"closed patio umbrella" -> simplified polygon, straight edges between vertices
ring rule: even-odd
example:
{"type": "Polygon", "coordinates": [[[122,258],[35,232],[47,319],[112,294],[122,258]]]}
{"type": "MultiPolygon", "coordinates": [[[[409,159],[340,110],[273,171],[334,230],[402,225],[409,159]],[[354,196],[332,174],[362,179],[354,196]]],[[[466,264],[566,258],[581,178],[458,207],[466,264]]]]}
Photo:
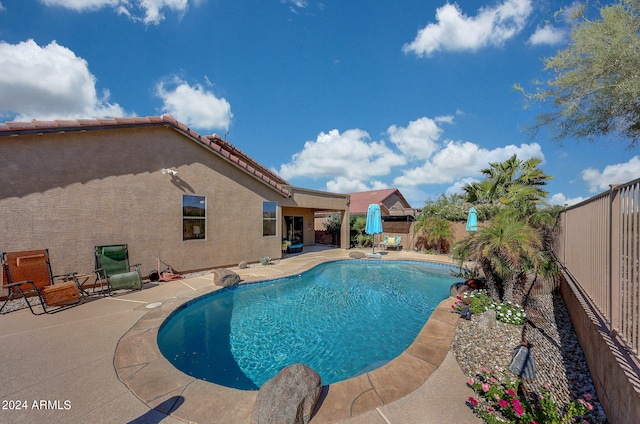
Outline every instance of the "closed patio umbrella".
{"type": "Polygon", "coordinates": [[[466,227],[466,231],[471,232],[477,232],[477,214],[476,209],[472,207],[469,211],[468,216],[466,227]]]}
{"type": "Polygon", "coordinates": [[[374,236],[373,248],[372,253],[376,252],[375,251],[375,234],[382,234],[382,224],[380,208],[378,204],[370,204],[368,207],[367,214],[365,231],[366,233],[374,236]]]}

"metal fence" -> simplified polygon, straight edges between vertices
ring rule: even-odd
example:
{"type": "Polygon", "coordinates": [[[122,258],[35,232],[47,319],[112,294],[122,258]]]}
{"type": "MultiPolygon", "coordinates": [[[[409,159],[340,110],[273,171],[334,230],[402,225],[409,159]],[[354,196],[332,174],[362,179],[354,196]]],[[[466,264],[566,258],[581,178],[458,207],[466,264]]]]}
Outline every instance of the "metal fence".
{"type": "Polygon", "coordinates": [[[624,184],[611,186],[611,190],[573,206],[566,208],[561,214],[554,236],[553,247],[557,257],[562,262],[573,279],[589,297],[605,318],[613,334],[617,334],[637,360],[640,344],[640,179],[624,184]]]}

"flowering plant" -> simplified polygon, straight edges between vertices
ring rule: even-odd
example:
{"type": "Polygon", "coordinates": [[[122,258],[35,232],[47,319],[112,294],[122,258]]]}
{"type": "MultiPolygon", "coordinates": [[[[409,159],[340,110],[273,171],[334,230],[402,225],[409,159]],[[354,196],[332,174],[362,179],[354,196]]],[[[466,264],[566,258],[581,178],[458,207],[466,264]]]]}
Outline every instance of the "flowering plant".
{"type": "Polygon", "coordinates": [[[588,402],[592,399],[591,394],[585,394],[582,399],[572,402],[565,408],[560,408],[552,398],[550,387],[546,385],[532,402],[523,397],[520,388],[521,380],[509,378],[505,370],[500,370],[500,377],[491,374],[489,370],[483,367],[476,379],[469,379],[468,384],[477,394],[483,398],[479,400],[473,397],[469,397],[468,401],[478,416],[488,423],[540,424],[545,423],[553,423],[564,424],[572,423],[575,418],[583,416],[594,407],[588,402]]]}
{"type": "Polygon", "coordinates": [[[466,307],[474,314],[480,314],[488,310],[493,303],[495,303],[491,297],[488,294],[486,290],[480,289],[481,290],[466,291],[461,295],[457,295],[457,301],[452,305],[452,309],[459,313],[466,307]]]}
{"type": "Polygon", "coordinates": [[[517,325],[521,325],[525,323],[526,314],[521,306],[517,304],[512,304],[511,302],[499,303],[501,304],[493,303],[488,307],[496,311],[496,318],[500,321],[508,324],[517,325]]]}
{"type": "Polygon", "coordinates": [[[474,314],[480,314],[490,309],[496,311],[496,319],[507,324],[518,325],[523,325],[526,318],[526,314],[523,308],[517,304],[512,304],[511,302],[499,303],[495,301],[491,298],[485,289],[470,291],[465,291],[462,295],[458,295],[456,302],[452,305],[452,309],[459,313],[466,307],[474,314]]]}

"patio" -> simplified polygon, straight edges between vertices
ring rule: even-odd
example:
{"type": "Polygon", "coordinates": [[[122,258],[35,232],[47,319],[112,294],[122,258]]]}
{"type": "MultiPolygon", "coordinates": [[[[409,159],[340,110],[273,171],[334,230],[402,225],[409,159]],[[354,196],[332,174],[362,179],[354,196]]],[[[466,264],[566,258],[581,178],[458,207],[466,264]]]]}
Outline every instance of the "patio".
{"type": "MultiPolygon", "coordinates": [[[[164,359],[148,361],[157,351],[153,330],[173,308],[187,300],[214,290],[211,274],[165,283],[121,296],[100,298],[53,315],[34,316],[26,309],[2,315],[1,357],[13,359],[5,363],[0,388],[3,403],[0,415],[0,422],[135,423],[179,423],[184,421],[229,423],[248,422],[256,392],[240,392],[193,380],[171,367],[162,369],[164,359]],[[149,345],[128,343],[146,331],[153,336],[145,338],[149,345]],[[170,417],[158,411],[169,409],[177,401],[178,405],[170,417]],[[231,394],[224,403],[218,395],[222,392],[231,394]],[[162,306],[150,308],[160,301],[162,306]]],[[[443,311],[434,314],[419,337],[428,337],[414,343],[406,352],[387,366],[361,377],[332,385],[312,423],[330,422],[387,424],[456,422],[463,423],[480,422],[464,404],[473,391],[466,386],[466,379],[448,348],[455,329],[455,320],[443,311]],[[404,379],[393,379],[396,370],[422,368],[425,381],[421,380],[398,400],[380,403],[379,399],[391,399],[403,390],[404,379]],[[430,338],[426,330],[430,325],[449,331],[430,338]]],[[[236,270],[246,282],[297,274],[323,261],[348,258],[348,250],[305,247],[305,253],[290,255],[270,266],[236,270]]],[[[386,258],[443,261],[439,257],[402,251],[387,253],[386,258]]]]}

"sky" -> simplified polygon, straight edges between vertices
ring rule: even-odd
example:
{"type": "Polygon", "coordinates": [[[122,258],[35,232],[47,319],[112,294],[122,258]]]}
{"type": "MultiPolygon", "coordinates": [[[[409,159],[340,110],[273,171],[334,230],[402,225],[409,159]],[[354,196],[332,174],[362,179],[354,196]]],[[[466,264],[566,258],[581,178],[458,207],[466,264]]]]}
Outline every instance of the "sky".
{"type": "Polygon", "coordinates": [[[462,185],[482,179],[480,170],[515,154],[522,160],[537,156],[545,173],[553,177],[547,186],[549,204],[574,204],[607,190],[610,184],[640,179],[640,148],[628,149],[625,140],[603,139],[593,143],[577,140],[555,143],[543,132],[534,137],[524,128],[535,123],[539,108],[525,109],[523,95],[512,87],[517,83],[532,91],[533,81],[548,79],[543,60],[566,46],[570,36],[564,14],[556,12],[572,8],[572,1],[532,0],[365,0],[0,0],[0,122],[108,117],[151,116],[170,114],[202,135],[218,134],[296,187],[342,193],[397,187],[412,206],[420,208],[427,200],[461,191],[462,185]]]}

